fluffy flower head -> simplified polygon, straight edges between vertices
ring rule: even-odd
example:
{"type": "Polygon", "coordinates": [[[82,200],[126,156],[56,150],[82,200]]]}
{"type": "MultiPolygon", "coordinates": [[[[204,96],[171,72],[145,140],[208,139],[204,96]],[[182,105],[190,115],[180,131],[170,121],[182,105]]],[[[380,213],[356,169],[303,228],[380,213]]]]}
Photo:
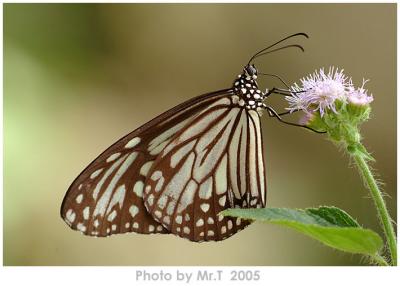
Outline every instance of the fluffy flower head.
{"type": "Polygon", "coordinates": [[[293,95],[285,97],[289,104],[288,110],[291,112],[299,110],[303,110],[307,113],[312,113],[319,111],[322,118],[328,109],[336,113],[336,102],[340,101],[344,103],[351,103],[359,105],[368,104],[373,100],[372,96],[368,96],[364,86],[367,81],[364,81],[362,87],[356,89],[353,84],[351,78],[347,77],[343,72],[344,69],[340,70],[331,66],[326,74],[323,68],[300,80],[301,84],[300,85],[296,84],[292,87],[293,95]]]}
{"type": "Polygon", "coordinates": [[[362,86],[356,89],[353,87],[349,90],[347,98],[349,103],[353,103],[352,104],[361,106],[362,105],[366,105],[372,102],[373,100],[373,96],[367,94],[367,90],[363,88],[366,82],[367,84],[368,80],[363,80],[363,82],[362,86]]]}

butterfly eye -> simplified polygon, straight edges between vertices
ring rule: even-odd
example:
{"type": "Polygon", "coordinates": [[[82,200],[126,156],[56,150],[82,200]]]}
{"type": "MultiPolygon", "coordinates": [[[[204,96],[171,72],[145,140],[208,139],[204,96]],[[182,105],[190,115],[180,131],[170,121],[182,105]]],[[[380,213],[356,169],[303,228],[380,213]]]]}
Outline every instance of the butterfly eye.
{"type": "Polygon", "coordinates": [[[247,75],[253,77],[251,76],[257,75],[257,70],[254,65],[253,63],[252,65],[248,65],[245,67],[245,71],[247,75]]]}

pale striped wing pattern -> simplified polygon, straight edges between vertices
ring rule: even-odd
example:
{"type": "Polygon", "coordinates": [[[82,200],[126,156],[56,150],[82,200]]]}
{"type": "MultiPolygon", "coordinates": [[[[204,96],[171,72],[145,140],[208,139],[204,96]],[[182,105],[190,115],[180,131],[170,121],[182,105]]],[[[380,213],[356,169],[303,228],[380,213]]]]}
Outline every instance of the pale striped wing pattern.
{"type": "Polygon", "coordinates": [[[235,96],[220,99],[199,114],[169,141],[152,166],[146,180],[146,185],[143,196],[147,210],[165,228],[172,233],[193,241],[218,241],[229,237],[247,226],[250,222],[234,218],[224,217],[217,214],[226,208],[241,207],[265,207],[265,192],[266,188],[259,116],[255,110],[248,110],[238,106],[239,97],[235,96]]]}
{"type": "Polygon", "coordinates": [[[60,212],[62,217],[71,228],[79,231],[86,235],[95,236],[107,236],[112,234],[129,232],[146,233],[165,233],[169,232],[147,212],[143,200],[143,191],[148,173],[157,157],[164,148],[173,138],[181,130],[200,112],[211,105],[221,97],[225,97],[231,93],[228,89],[220,92],[203,95],[192,99],[162,114],[118,141],[104,152],[85,169],[72,184],[65,195],[60,212]]]}

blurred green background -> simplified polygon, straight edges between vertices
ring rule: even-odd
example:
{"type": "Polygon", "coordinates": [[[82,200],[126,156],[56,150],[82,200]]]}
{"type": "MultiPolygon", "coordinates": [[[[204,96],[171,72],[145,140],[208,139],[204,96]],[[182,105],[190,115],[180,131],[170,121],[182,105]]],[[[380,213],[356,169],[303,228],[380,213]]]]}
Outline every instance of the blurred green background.
{"type": "MultiPolygon", "coordinates": [[[[360,257],[332,250],[300,234],[271,225],[255,224],[224,242],[196,244],[170,235],[120,235],[105,239],[85,237],[69,229],[59,215],[61,201],[70,183],[98,154],[118,139],[160,113],[196,95],[229,87],[251,55],[262,48],[294,32],[307,32],[311,38],[291,41],[304,45],[306,53],[288,49],[259,59],[255,62],[261,71],[278,74],[291,83],[319,67],[333,65],[341,67],[360,85],[363,77],[372,79],[366,86],[374,96],[372,119],[363,126],[364,142],[377,161],[374,165],[384,186],[391,214],[396,217],[396,4],[179,4],[4,4],[4,265],[361,265],[365,263],[360,257]]],[[[262,119],[268,183],[268,206],[298,208],[334,205],[346,210],[364,226],[381,232],[371,200],[350,160],[323,136],[281,124],[265,115],[262,119]]],[[[270,78],[261,78],[259,83],[263,88],[281,85],[270,78]]],[[[282,108],[281,99],[277,96],[268,103],[282,108]]]]}

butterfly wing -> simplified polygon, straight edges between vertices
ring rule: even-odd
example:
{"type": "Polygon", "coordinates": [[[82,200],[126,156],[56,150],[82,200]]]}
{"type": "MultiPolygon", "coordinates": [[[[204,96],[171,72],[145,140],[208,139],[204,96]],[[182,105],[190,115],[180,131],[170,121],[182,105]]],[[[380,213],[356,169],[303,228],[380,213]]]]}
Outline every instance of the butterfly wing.
{"type": "Polygon", "coordinates": [[[235,95],[220,99],[202,111],[188,124],[174,136],[157,158],[149,171],[143,196],[148,212],[170,232],[193,241],[223,240],[249,225],[250,221],[221,216],[217,214],[224,209],[236,207],[265,207],[265,180],[261,132],[258,112],[252,110],[248,110],[238,105],[239,98],[235,95]]]}
{"type": "Polygon", "coordinates": [[[86,168],[75,180],[69,188],[64,198],[61,208],[61,216],[72,229],[79,230],[85,235],[98,236],[107,236],[112,234],[129,232],[148,233],[165,233],[169,232],[146,211],[143,201],[143,189],[148,172],[158,155],[179,131],[183,128],[200,112],[219,99],[231,93],[230,89],[212,93],[193,98],[160,115],[121,139],[105,151],[86,168]]]}

